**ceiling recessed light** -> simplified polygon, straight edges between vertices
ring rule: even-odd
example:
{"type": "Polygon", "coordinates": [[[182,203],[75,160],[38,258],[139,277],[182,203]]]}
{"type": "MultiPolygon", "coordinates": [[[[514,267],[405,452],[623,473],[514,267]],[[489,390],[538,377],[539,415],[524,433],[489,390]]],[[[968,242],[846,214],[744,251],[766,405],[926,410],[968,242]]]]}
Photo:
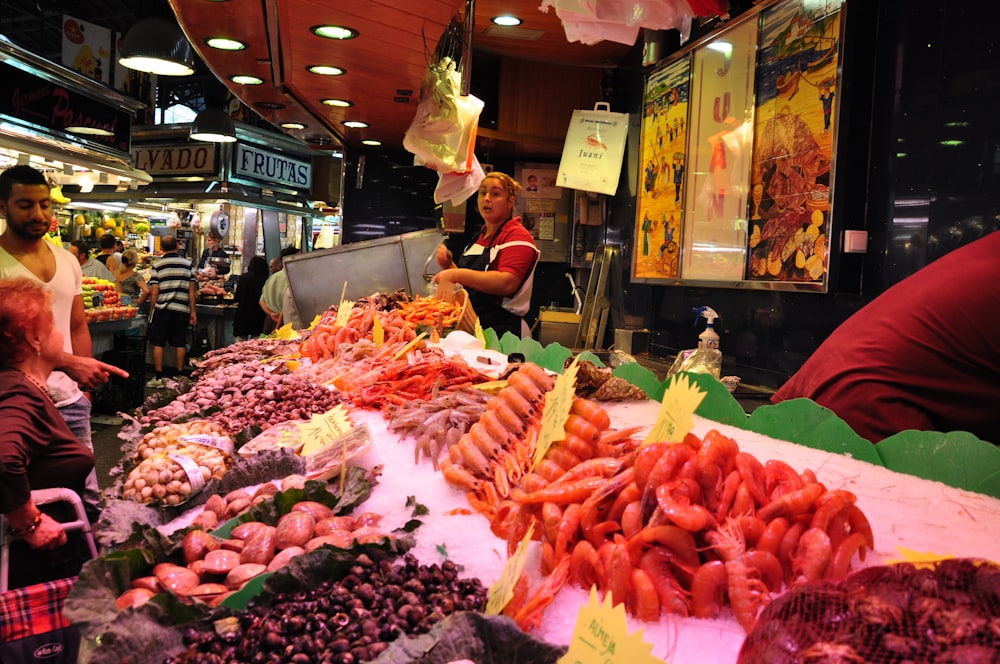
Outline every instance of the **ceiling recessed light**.
{"type": "Polygon", "coordinates": [[[280,124],[281,128],[292,130],[301,130],[306,128],[307,126],[306,124],[297,122],[285,122],[280,124]]]}
{"type": "Polygon", "coordinates": [[[344,74],[345,70],[339,67],[324,65],[314,65],[307,67],[307,70],[315,74],[325,76],[338,76],[344,74]]]}
{"type": "Polygon", "coordinates": [[[235,51],[243,50],[247,48],[247,44],[237,40],[225,37],[210,37],[205,39],[205,43],[212,48],[220,50],[235,51]]]}
{"type": "Polygon", "coordinates": [[[365,128],[370,127],[368,123],[361,121],[349,120],[342,123],[345,127],[353,128],[365,128]]]}
{"type": "Polygon", "coordinates": [[[381,141],[373,139],[366,139],[362,141],[362,144],[368,146],[379,146],[382,144],[381,141]]]}
{"type": "Polygon", "coordinates": [[[330,39],[345,40],[354,38],[359,35],[358,31],[344,26],[328,25],[319,25],[311,28],[311,31],[318,36],[330,39]]]}
{"type": "Polygon", "coordinates": [[[353,106],[353,102],[347,100],[337,99],[322,99],[322,104],[342,108],[353,106]]]}
{"type": "Polygon", "coordinates": [[[237,84],[246,85],[258,85],[263,83],[263,79],[256,76],[248,75],[234,75],[230,76],[230,80],[237,84]]]}
{"type": "Polygon", "coordinates": [[[522,23],[521,19],[512,15],[506,14],[493,17],[491,20],[494,24],[501,26],[510,27],[518,26],[522,23]]]}

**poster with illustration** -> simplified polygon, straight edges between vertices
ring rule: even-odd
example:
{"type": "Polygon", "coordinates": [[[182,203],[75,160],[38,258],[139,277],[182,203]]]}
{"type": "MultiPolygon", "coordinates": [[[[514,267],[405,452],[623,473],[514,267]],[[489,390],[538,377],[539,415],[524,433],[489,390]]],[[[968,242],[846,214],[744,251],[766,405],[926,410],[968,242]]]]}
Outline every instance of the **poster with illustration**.
{"type": "Polygon", "coordinates": [[[110,29],[63,14],[62,62],[65,66],[89,78],[106,84],[110,83],[111,66],[112,33],[110,29]]]}
{"type": "Polygon", "coordinates": [[[635,232],[635,244],[632,254],[632,280],[678,279],[683,210],[682,205],[686,163],[687,126],[690,83],[690,58],[684,58],[649,74],[645,88],[641,118],[640,181],[635,232]]]}
{"type": "Polygon", "coordinates": [[[756,119],[748,214],[750,222],[749,251],[746,278],[752,280],[824,283],[826,279],[830,213],[830,194],[836,109],[841,23],[841,1],[790,0],[762,11],[759,64],[756,88],[756,119]]]}

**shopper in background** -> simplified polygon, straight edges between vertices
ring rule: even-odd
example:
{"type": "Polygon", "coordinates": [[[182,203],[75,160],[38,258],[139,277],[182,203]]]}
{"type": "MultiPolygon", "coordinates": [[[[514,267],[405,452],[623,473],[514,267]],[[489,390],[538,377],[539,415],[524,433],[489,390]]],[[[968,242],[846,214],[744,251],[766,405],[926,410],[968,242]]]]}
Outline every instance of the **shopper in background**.
{"type": "Polygon", "coordinates": [[[234,337],[239,341],[259,336],[262,332],[267,315],[261,307],[259,303],[264,285],[270,275],[266,259],[262,256],[254,256],[248,263],[247,271],[239,277],[235,292],[235,298],[237,306],[233,324],[234,337]]]}
{"type": "Polygon", "coordinates": [[[164,386],[163,375],[164,348],[168,344],[176,348],[176,370],[183,373],[185,366],[188,325],[194,326],[197,320],[196,305],[196,279],[192,263],[177,252],[177,238],[167,235],[161,239],[160,246],[164,253],[161,258],[154,262],[149,282],[151,319],[148,331],[148,340],[153,346],[155,376],[147,382],[147,387],[157,388],[164,386]]]}
{"type": "Polygon", "coordinates": [[[771,399],[774,403],[805,396],[832,410],[861,436],[875,443],[901,430],[968,431],[983,439],[1000,445],[1000,345],[997,334],[997,307],[1000,302],[1000,232],[995,232],[946,254],[884,292],[841,324],[771,399]]]}
{"type": "Polygon", "coordinates": [[[499,338],[507,331],[521,337],[528,337],[529,329],[523,318],[529,308],[533,283],[533,274],[540,253],[531,234],[523,225],[520,217],[513,217],[513,211],[521,186],[507,174],[494,171],[486,175],[478,190],[478,209],[485,223],[476,241],[467,247],[456,264],[451,251],[443,244],[439,246],[436,258],[442,269],[435,277],[436,282],[446,288],[453,284],[460,284],[468,290],[470,302],[484,329],[493,328],[499,338]]]}
{"type": "Polygon", "coordinates": [[[0,279],[0,346],[5,350],[0,355],[0,455],[0,511],[6,519],[10,534],[16,538],[11,547],[10,587],[16,588],[79,573],[78,546],[66,547],[68,537],[60,522],[49,515],[58,507],[45,505],[44,512],[32,502],[31,490],[62,487],[84,494],[87,476],[94,470],[94,455],[72,432],[60,414],[46,386],[46,380],[62,362],[64,339],[56,324],[51,307],[52,295],[37,279],[19,277],[12,279],[0,279]]]}
{"type": "Polygon", "coordinates": [[[204,270],[208,267],[213,267],[217,275],[222,276],[230,273],[230,267],[227,265],[221,265],[213,266],[209,261],[210,258],[228,259],[227,254],[221,246],[219,238],[209,236],[207,242],[208,246],[202,251],[197,267],[198,271],[204,270]]]}
{"type": "Polygon", "coordinates": [[[121,254],[117,250],[118,241],[113,235],[106,233],[99,238],[100,252],[93,258],[97,261],[105,265],[110,273],[115,274],[120,266],[121,254]]]}
{"type": "Polygon", "coordinates": [[[76,258],[80,266],[82,276],[100,279],[113,282],[115,277],[109,269],[102,263],[90,256],[88,243],[84,240],[80,239],[69,243],[69,250],[76,258]]]}
{"type": "MultiPolygon", "coordinates": [[[[107,382],[111,375],[128,378],[127,372],[93,358],[90,334],[85,315],[82,293],[80,264],[70,253],[45,240],[53,213],[49,185],[43,173],[27,165],[10,167],[0,175],[0,213],[6,220],[6,229],[0,237],[0,278],[28,277],[45,285],[51,292],[55,327],[63,338],[61,360],[47,378],[46,384],[55,404],[69,428],[81,443],[92,450],[90,422],[91,402],[81,389],[93,389],[107,382]]],[[[99,510],[100,497],[95,473],[90,472],[82,497],[90,515],[95,517],[99,510]]]]}
{"type": "Polygon", "coordinates": [[[136,270],[139,259],[138,253],[134,250],[130,249],[124,252],[121,259],[121,265],[115,277],[117,290],[121,293],[129,296],[134,304],[145,314],[148,308],[146,304],[150,296],[150,290],[144,279],[136,270]]]}
{"type": "Polygon", "coordinates": [[[284,324],[282,313],[285,302],[285,294],[288,289],[287,274],[284,269],[284,258],[298,253],[298,249],[293,246],[282,249],[280,253],[281,267],[278,271],[272,273],[265,284],[259,301],[260,305],[270,320],[270,324],[265,324],[264,332],[268,333],[284,324]]]}

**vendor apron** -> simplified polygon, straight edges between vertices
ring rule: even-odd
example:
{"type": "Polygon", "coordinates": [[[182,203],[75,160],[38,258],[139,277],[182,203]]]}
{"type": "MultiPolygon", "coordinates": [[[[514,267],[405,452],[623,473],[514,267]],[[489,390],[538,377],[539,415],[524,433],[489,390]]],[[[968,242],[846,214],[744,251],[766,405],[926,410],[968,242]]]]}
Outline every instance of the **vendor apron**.
{"type": "MultiPolygon", "coordinates": [[[[467,288],[471,305],[478,316],[482,329],[493,328],[499,339],[508,331],[519,337],[528,337],[529,329],[523,318],[529,307],[531,287],[534,271],[534,266],[518,290],[513,296],[502,298],[467,288]]],[[[487,271],[495,261],[501,250],[507,247],[523,245],[538,250],[533,244],[523,241],[516,241],[488,248],[478,243],[471,244],[459,259],[458,266],[462,268],[487,271]]],[[[487,242],[492,243],[503,228],[504,222],[487,242]]]]}

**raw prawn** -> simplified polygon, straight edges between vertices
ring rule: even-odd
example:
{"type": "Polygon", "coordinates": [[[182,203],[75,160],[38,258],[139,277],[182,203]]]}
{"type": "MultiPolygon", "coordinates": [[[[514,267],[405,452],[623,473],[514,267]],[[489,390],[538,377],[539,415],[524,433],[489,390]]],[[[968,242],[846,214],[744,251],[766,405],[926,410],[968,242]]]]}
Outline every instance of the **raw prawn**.
{"type": "Polygon", "coordinates": [[[799,539],[791,559],[793,575],[796,583],[803,583],[816,581],[823,578],[833,558],[833,553],[829,537],[824,530],[817,528],[809,528],[803,532],[799,539]]]}
{"type": "Polygon", "coordinates": [[[519,627],[526,632],[540,626],[543,612],[552,602],[555,596],[567,581],[569,574],[571,557],[564,557],[556,566],[548,577],[525,601],[523,605],[513,616],[519,627]]]}

